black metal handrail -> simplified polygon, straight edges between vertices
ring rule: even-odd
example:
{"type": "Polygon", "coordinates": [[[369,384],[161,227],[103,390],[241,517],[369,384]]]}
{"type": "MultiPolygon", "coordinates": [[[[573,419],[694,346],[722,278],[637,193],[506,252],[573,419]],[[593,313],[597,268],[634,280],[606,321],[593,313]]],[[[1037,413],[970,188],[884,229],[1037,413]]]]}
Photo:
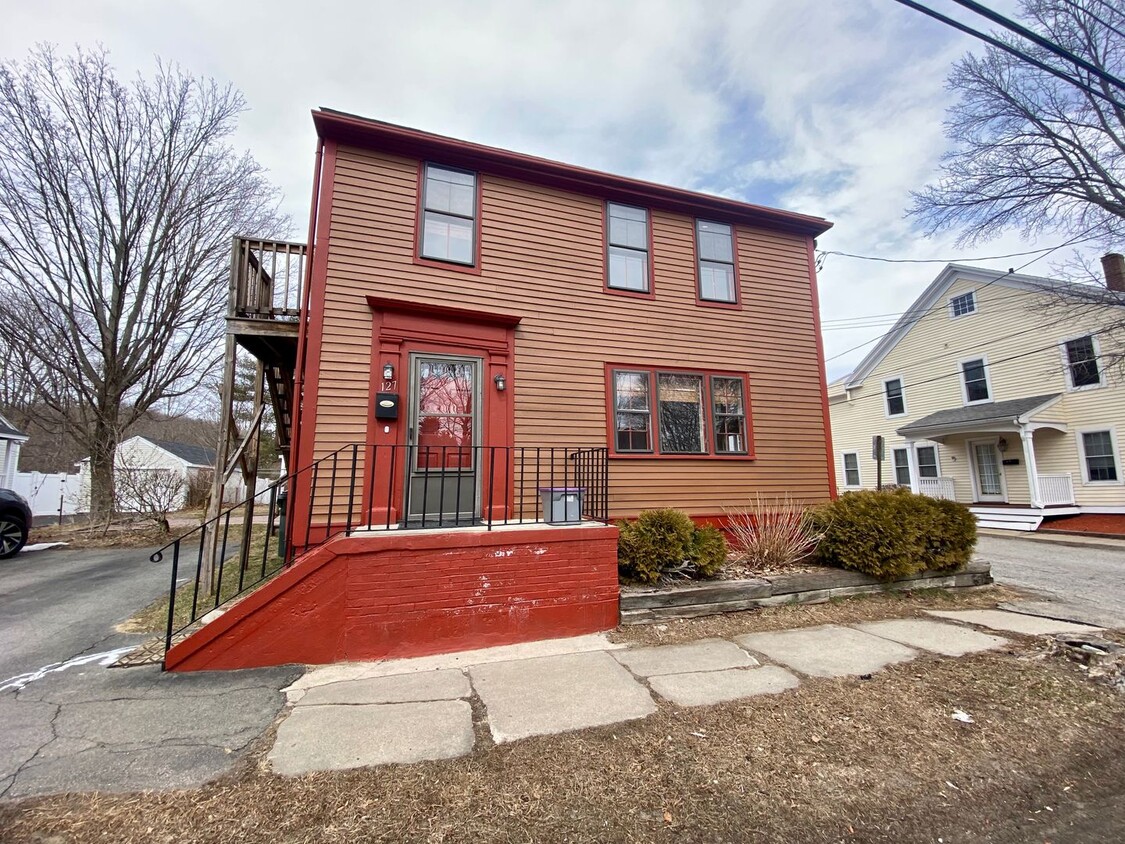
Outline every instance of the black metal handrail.
{"type": "Polygon", "coordinates": [[[336,536],[359,532],[480,526],[490,530],[500,525],[591,521],[608,522],[608,449],[541,446],[376,445],[348,444],[293,472],[249,498],[230,507],[152,554],[151,561],[160,563],[171,548],[172,570],[164,650],[171,648],[174,637],[208,614],[256,587],[299,556],[336,536]],[[250,567],[251,541],[245,534],[254,530],[253,507],[235,546],[230,543],[232,514],[267,496],[269,502],[260,562],[250,567]],[[183,545],[198,539],[194,583],[179,583],[183,545]],[[280,523],[272,559],[270,552],[275,523],[280,523]],[[237,582],[229,568],[237,564],[237,582]]]}

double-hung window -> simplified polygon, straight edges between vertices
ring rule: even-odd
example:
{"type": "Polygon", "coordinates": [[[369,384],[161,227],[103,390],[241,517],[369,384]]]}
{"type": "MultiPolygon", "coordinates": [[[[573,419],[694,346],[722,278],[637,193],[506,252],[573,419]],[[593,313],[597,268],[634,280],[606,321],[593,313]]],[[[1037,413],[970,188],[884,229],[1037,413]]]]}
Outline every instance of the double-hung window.
{"type": "Polygon", "coordinates": [[[987,375],[987,361],[982,358],[961,362],[965,404],[971,404],[989,401],[991,397],[987,375]]]}
{"type": "Polygon", "coordinates": [[[938,461],[937,450],[935,446],[917,446],[916,451],[916,455],[918,474],[920,478],[938,478],[940,473],[938,461]]]}
{"type": "Polygon", "coordinates": [[[1119,475],[1114,437],[1110,430],[1090,431],[1081,433],[1082,452],[1086,479],[1087,483],[1115,483],[1119,481],[1119,475]]]}
{"type": "Polygon", "coordinates": [[[911,475],[909,461],[909,450],[906,448],[898,448],[893,450],[892,454],[895,478],[895,484],[906,487],[911,485],[911,475]]]}
{"type": "Polygon", "coordinates": [[[886,416],[891,417],[905,415],[906,409],[903,383],[901,377],[884,380],[885,402],[886,416]]]}
{"type": "Polygon", "coordinates": [[[477,176],[473,173],[426,163],[424,170],[424,178],[422,202],[420,256],[426,259],[473,266],[476,258],[477,176]]]}
{"type": "Polygon", "coordinates": [[[607,285],[610,289],[646,295],[651,292],[649,244],[649,222],[647,209],[607,202],[607,285]]]}
{"type": "Polygon", "coordinates": [[[609,368],[608,381],[612,396],[606,407],[612,414],[611,446],[616,455],[645,454],[673,456],[708,456],[723,457],[752,456],[746,383],[743,376],[716,372],[690,371],[672,371],[624,366],[609,368]]]}
{"type": "Polygon", "coordinates": [[[696,220],[696,237],[698,260],[699,299],[703,302],[733,304],[738,303],[738,283],[735,260],[733,227],[726,224],[696,220]]]}
{"type": "Polygon", "coordinates": [[[846,452],[842,454],[842,462],[844,477],[844,485],[847,487],[860,487],[861,481],[858,457],[858,453],[854,452],[846,452]]]}
{"type": "Polygon", "coordinates": [[[1093,335],[1088,335],[1064,342],[1068,379],[1071,389],[1097,386],[1101,384],[1101,374],[1099,368],[1093,335]]]}

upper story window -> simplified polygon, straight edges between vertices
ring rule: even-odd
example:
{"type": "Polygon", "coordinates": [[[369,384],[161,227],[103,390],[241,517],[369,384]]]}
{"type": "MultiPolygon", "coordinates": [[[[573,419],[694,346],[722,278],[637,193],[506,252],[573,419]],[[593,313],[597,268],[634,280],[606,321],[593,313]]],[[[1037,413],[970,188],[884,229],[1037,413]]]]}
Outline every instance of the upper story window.
{"type": "Polygon", "coordinates": [[[719,223],[696,220],[699,295],[700,301],[731,304],[738,303],[737,277],[734,253],[734,234],[732,226],[719,223]]]}
{"type": "Polygon", "coordinates": [[[966,404],[985,402],[991,399],[987,373],[987,363],[985,358],[962,361],[962,368],[964,395],[964,400],[966,404]]]}
{"type": "Polygon", "coordinates": [[[1063,343],[1066,360],[1068,381],[1071,389],[1098,386],[1102,383],[1098,362],[1098,357],[1094,339],[1092,334],[1063,343]]]}
{"type": "Polygon", "coordinates": [[[477,174],[426,163],[424,170],[424,179],[422,205],[422,230],[420,252],[422,258],[471,266],[475,264],[476,248],[477,195],[477,174]]]}
{"type": "Polygon", "coordinates": [[[634,293],[646,294],[651,293],[649,243],[649,214],[646,209],[607,202],[607,286],[612,289],[634,293]]]}
{"type": "Polygon", "coordinates": [[[884,380],[885,402],[886,415],[890,417],[905,415],[906,411],[903,383],[900,377],[884,380]]]}
{"type": "Polygon", "coordinates": [[[950,314],[954,318],[976,312],[975,294],[973,290],[968,292],[951,298],[949,302],[950,314]]]}
{"type": "Polygon", "coordinates": [[[676,456],[751,457],[751,441],[746,381],[742,375],[728,373],[696,371],[663,371],[653,368],[612,368],[607,374],[613,402],[607,401],[607,410],[611,410],[613,420],[610,441],[615,455],[646,454],[676,456]]]}

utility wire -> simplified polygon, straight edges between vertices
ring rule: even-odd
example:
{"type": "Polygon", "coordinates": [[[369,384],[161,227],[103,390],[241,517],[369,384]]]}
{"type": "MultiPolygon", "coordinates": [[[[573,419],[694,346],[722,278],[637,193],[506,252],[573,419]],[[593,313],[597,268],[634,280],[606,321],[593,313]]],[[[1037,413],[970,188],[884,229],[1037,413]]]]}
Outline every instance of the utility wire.
{"type": "MultiPolygon", "coordinates": [[[[1073,0],[1063,0],[1064,3],[1072,8],[1078,13],[1087,15],[1100,24],[1113,32],[1119,36],[1125,39],[1125,33],[1112,24],[1097,15],[1092,9],[1083,7],[1079,5],[1073,0]]],[[[1105,6],[1115,13],[1119,11],[1103,1],[1099,4],[1105,6]]]]}
{"type": "Polygon", "coordinates": [[[1034,43],[1102,80],[1111,84],[1125,91],[1125,81],[1111,74],[1029,29],[973,0],[952,0],[956,3],[992,21],[1034,43]]]}
{"type": "Polygon", "coordinates": [[[1066,82],[1077,87],[1091,95],[1103,100],[1117,108],[1125,110],[1125,105],[1105,93],[1058,69],[1039,60],[998,38],[975,29],[912,0],[895,0],[900,4],[922,13],[962,32],[970,35],[1012,55],[1025,62],[1061,79],[1066,82]]]}
{"type": "Polygon", "coordinates": [[[837,256],[862,260],[887,263],[918,264],[946,264],[969,263],[978,261],[995,260],[1026,256],[1051,251],[1057,247],[1045,247],[1045,248],[1001,255],[952,259],[912,259],[890,258],[875,256],[869,256],[837,251],[819,250],[819,254],[827,256],[837,256]]]}
{"type": "MultiPolygon", "coordinates": [[[[1021,290],[1014,290],[1007,294],[998,294],[988,302],[988,315],[992,317],[1015,313],[1026,309],[1025,292],[1021,290]]],[[[857,324],[847,320],[836,323],[829,321],[822,321],[822,329],[827,330],[853,330],[873,327],[894,325],[898,320],[893,314],[886,318],[879,319],[867,318],[857,324]]]]}

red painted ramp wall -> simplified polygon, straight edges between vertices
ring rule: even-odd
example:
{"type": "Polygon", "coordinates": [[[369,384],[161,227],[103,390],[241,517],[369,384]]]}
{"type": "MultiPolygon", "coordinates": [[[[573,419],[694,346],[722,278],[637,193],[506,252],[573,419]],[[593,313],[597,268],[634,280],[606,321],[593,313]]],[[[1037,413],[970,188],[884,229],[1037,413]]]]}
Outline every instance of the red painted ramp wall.
{"type": "Polygon", "coordinates": [[[396,532],[337,538],[318,548],[167,653],[165,668],[180,671],[247,668],[296,663],[312,664],[418,656],[602,631],[618,624],[617,528],[605,526],[503,528],[492,531],[460,530],[440,533],[396,532]]]}

